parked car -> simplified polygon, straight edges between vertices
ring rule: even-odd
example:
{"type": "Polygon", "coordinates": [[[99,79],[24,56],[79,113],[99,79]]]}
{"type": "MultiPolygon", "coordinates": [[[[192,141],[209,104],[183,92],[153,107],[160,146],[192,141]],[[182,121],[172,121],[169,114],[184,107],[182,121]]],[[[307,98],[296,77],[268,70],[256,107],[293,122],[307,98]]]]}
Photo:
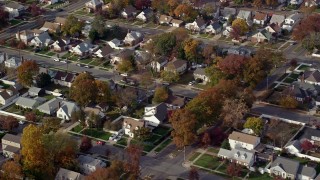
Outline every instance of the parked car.
{"type": "Polygon", "coordinates": [[[121,136],[124,135],[124,130],[123,129],[119,131],[119,135],[121,136]]]}
{"type": "Polygon", "coordinates": [[[123,73],[119,75],[126,77],[129,75],[126,73],[123,73]]]}
{"type": "Polygon", "coordinates": [[[25,121],[19,121],[19,125],[20,123],[21,125],[25,124],[25,121]]]}
{"type": "Polygon", "coordinates": [[[76,65],[80,67],[82,67],[82,65],[78,63],[76,65]]]}
{"type": "Polygon", "coordinates": [[[67,61],[63,60],[64,61],[59,61],[62,63],[67,63],[67,61]]]}
{"type": "Polygon", "coordinates": [[[103,141],[97,141],[97,144],[100,145],[104,145],[106,143],[103,141]]]}
{"type": "Polygon", "coordinates": [[[61,61],[57,58],[52,59],[57,62],[61,61]]]}
{"type": "Polygon", "coordinates": [[[193,85],[195,84],[195,81],[191,81],[191,83],[190,81],[188,85],[192,86],[193,85]]]}
{"type": "Polygon", "coordinates": [[[86,65],[83,67],[87,68],[91,68],[91,66],[86,65]]]}
{"type": "Polygon", "coordinates": [[[122,137],[123,136],[118,136],[115,138],[114,139],[115,142],[119,141],[122,137]]]}

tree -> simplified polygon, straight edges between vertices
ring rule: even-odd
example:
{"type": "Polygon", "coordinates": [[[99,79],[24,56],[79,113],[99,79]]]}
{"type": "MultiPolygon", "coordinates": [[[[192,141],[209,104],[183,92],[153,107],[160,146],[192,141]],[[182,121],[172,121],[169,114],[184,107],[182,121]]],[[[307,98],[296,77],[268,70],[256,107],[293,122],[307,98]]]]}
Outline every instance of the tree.
{"type": "Polygon", "coordinates": [[[136,0],[135,2],[135,6],[138,10],[142,10],[151,6],[151,0],[136,0]]]}
{"type": "Polygon", "coordinates": [[[42,88],[47,86],[51,84],[52,83],[51,76],[49,74],[45,73],[41,72],[43,73],[41,73],[36,77],[36,81],[37,87],[42,88]]]}
{"type": "Polygon", "coordinates": [[[232,162],[234,163],[230,163],[227,167],[227,171],[228,175],[233,176],[231,177],[236,177],[241,175],[241,171],[242,169],[240,165],[239,167],[236,163],[232,162]]]}
{"type": "Polygon", "coordinates": [[[98,16],[95,16],[93,21],[92,23],[92,27],[91,31],[96,31],[98,33],[99,37],[103,37],[105,34],[106,30],[105,26],[105,22],[104,18],[100,15],[96,15],[98,16]]]}
{"type": "Polygon", "coordinates": [[[39,68],[36,62],[31,60],[24,60],[21,65],[17,68],[17,77],[19,82],[24,86],[28,87],[32,85],[33,81],[33,77],[39,72],[39,68]]]}
{"type": "Polygon", "coordinates": [[[169,9],[169,3],[168,5],[167,0],[152,0],[151,5],[152,9],[156,9],[159,13],[168,13],[169,9]]]}
{"type": "Polygon", "coordinates": [[[282,97],[281,96],[279,103],[282,106],[289,109],[293,109],[297,108],[298,104],[298,101],[296,99],[289,95],[287,95],[282,97]]]}
{"type": "Polygon", "coordinates": [[[147,71],[141,74],[140,84],[146,88],[147,90],[150,84],[151,86],[153,82],[152,75],[150,72],[151,71],[147,71]]]}
{"type": "Polygon", "coordinates": [[[89,150],[92,146],[92,142],[90,138],[86,136],[83,136],[81,139],[80,150],[83,152],[85,152],[89,150]]]}
{"type": "Polygon", "coordinates": [[[110,102],[111,100],[111,91],[108,83],[103,81],[97,80],[95,80],[96,88],[97,86],[97,90],[96,94],[97,93],[95,102],[99,103],[103,103],[110,102]]]}
{"type": "Polygon", "coordinates": [[[175,72],[167,70],[163,70],[165,71],[162,71],[160,75],[163,80],[169,82],[177,82],[180,78],[179,74],[175,72]]]}
{"type": "Polygon", "coordinates": [[[211,143],[211,138],[208,132],[205,132],[207,133],[203,133],[205,134],[203,135],[201,140],[202,144],[204,147],[208,147],[211,143]]]}
{"type": "Polygon", "coordinates": [[[85,106],[91,102],[95,102],[97,95],[97,89],[96,82],[93,76],[88,73],[80,73],[75,79],[70,89],[70,98],[76,101],[79,105],[84,107],[85,106]]]}
{"type": "Polygon", "coordinates": [[[200,57],[199,52],[198,54],[199,50],[200,42],[197,40],[193,39],[189,39],[184,42],[184,49],[187,60],[194,62],[198,62],[199,55],[200,57]]]}
{"type": "Polygon", "coordinates": [[[240,55],[236,55],[232,54],[225,57],[225,58],[217,63],[218,68],[225,74],[230,75],[234,77],[237,76],[240,78],[242,78],[242,74],[244,69],[244,67],[247,62],[248,61],[246,57],[240,55]]]}
{"type": "Polygon", "coordinates": [[[125,167],[126,171],[130,173],[130,175],[128,179],[138,179],[138,178],[140,175],[140,158],[142,154],[142,149],[140,145],[136,144],[131,144],[127,147],[126,151],[127,157],[127,161],[125,165],[125,167]]]}
{"type": "Polygon", "coordinates": [[[80,121],[80,124],[83,126],[85,126],[85,116],[86,116],[83,110],[82,109],[78,109],[80,110],[74,111],[71,113],[71,120],[72,122],[76,122],[80,121]]]}
{"type": "Polygon", "coordinates": [[[137,91],[135,89],[129,88],[124,88],[126,89],[119,90],[115,97],[116,97],[116,99],[115,101],[117,106],[121,108],[126,106],[127,107],[133,107],[136,102],[138,97],[137,96],[137,91]]]}
{"type": "Polygon", "coordinates": [[[301,144],[301,148],[307,153],[309,151],[313,148],[313,144],[309,141],[308,140],[304,140],[301,144]]]}
{"type": "Polygon", "coordinates": [[[25,117],[27,121],[36,122],[37,121],[37,117],[35,113],[33,112],[29,112],[25,114],[25,117]]]}
{"type": "Polygon", "coordinates": [[[42,14],[42,11],[40,7],[38,7],[36,3],[32,3],[29,8],[30,8],[30,12],[32,16],[38,16],[42,14]]]}
{"type": "Polygon", "coordinates": [[[311,32],[310,34],[305,37],[302,41],[302,43],[303,47],[309,51],[310,52],[314,51],[314,49],[316,49],[320,48],[320,33],[318,32],[311,32]]]}
{"type": "Polygon", "coordinates": [[[205,69],[205,74],[209,77],[210,81],[209,80],[208,85],[210,85],[212,87],[219,83],[219,82],[221,79],[225,79],[226,77],[226,75],[220,70],[219,69],[216,64],[214,64],[206,68],[205,69]]]}
{"type": "Polygon", "coordinates": [[[244,128],[252,129],[256,135],[260,135],[264,127],[264,123],[262,119],[260,118],[253,117],[249,117],[249,119],[248,117],[244,125],[244,128]]]}
{"type": "Polygon", "coordinates": [[[196,168],[195,167],[191,167],[190,171],[189,172],[189,180],[199,180],[200,178],[199,179],[199,174],[196,168]]]}
{"type": "Polygon", "coordinates": [[[133,71],[131,70],[135,70],[134,69],[132,62],[129,60],[125,60],[127,59],[123,60],[117,65],[117,70],[123,73],[127,73],[133,71]]]}
{"type": "Polygon", "coordinates": [[[15,128],[19,126],[18,120],[15,117],[11,116],[2,116],[0,123],[2,129],[9,131],[12,131],[14,127],[15,128]]]}
{"type": "Polygon", "coordinates": [[[244,19],[236,18],[238,19],[235,19],[232,23],[232,28],[239,28],[240,32],[240,35],[243,35],[249,31],[249,27],[247,23],[244,19]]]}
{"type": "Polygon", "coordinates": [[[234,127],[235,128],[239,128],[239,127],[244,116],[249,110],[247,106],[243,100],[241,99],[226,99],[224,102],[222,110],[221,115],[220,115],[223,120],[225,125],[234,127]]]}
{"type": "Polygon", "coordinates": [[[27,47],[25,43],[21,41],[17,44],[17,48],[20,49],[25,49],[27,47]]]}
{"type": "Polygon", "coordinates": [[[190,22],[194,20],[197,16],[198,14],[196,10],[190,5],[186,4],[179,4],[175,10],[174,11],[174,15],[181,18],[182,20],[186,22],[190,22]]]}
{"type": "Polygon", "coordinates": [[[42,127],[42,132],[47,133],[53,132],[57,132],[61,126],[60,123],[61,125],[61,119],[54,117],[47,117],[43,119],[41,129],[42,127]]]}
{"type": "Polygon", "coordinates": [[[3,164],[1,168],[2,172],[0,176],[2,180],[16,180],[23,179],[23,175],[22,166],[17,162],[13,160],[8,160],[3,164]]]}
{"type": "Polygon", "coordinates": [[[172,115],[169,119],[169,122],[172,124],[173,130],[171,133],[174,142],[177,147],[180,148],[191,144],[195,141],[196,137],[196,116],[186,109],[179,109],[175,111],[174,111],[172,115]]]}
{"type": "Polygon", "coordinates": [[[176,45],[176,36],[172,33],[166,33],[159,35],[155,36],[153,44],[154,52],[154,53],[163,56],[168,56],[172,51],[176,45]]]}
{"type": "Polygon", "coordinates": [[[8,23],[9,19],[9,12],[6,11],[2,8],[0,8],[0,25],[0,29],[3,29],[1,27],[5,27],[8,23]]]}
{"type": "Polygon", "coordinates": [[[265,1],[267,5],[273,7],[277,5],[278,3],[278,1],[276,0],[267,0],[265,1]]]}
{"type": "Polygon", "coordinates": [[[314,14],[304,18],[301,22],[296,25],[292,33],[293,40],[294,39],[300,41],[301,41],[306,37],[310,35],[312,33],[316,33],[320,32],[320,24],[318,23],[320,20],[320,15],[316,13],[314,14]]]}
{"type": "Polygon", "coordinates": [[[75,16],[71,15],[69,15],[66,20],[65,24],[62,27],[62,33],[63,31],[64,35],[69,36],[74,36],[81,33],[81,31],[84,25],[84,22],[83,21],[79,21],[75,16]]]}
{"type": "Polygon", "coordinates": [[[92,29],[89,31],[89,33],[88,37],[90,38],[91,42],[93,42],[99,38],[99,35],[97,31],[92,29]]]}
{"type": "Polygon", "coordinates": [[[241,31],[240,27],[236,26],[232,27],[232,28],[230,32],[230,37],[236,40],[239,40],[241,36],[241,31]]]}
{"type": "Polygon", "coordinates": [[[157,87],[155,90],[153,101],[153,102],[157,104],[163,102],[164,102],[168,99],[169,95],[168,94],[168,90],[164,87],[157,87]]]}
{"type": "MultiPolygon", "coordinates": [[[[317,6],[313,6],[309,7],[309,6],[302,5],[301,8],[300,7],[302,13],[306,16],[308,16],[314,12],[317,8],[317,6]]],[[[311,3],[313,2],[309,0],[304,3],[311,3]]]]}
{"type": "Polygon", "coordinates": [[[229,144],[228,140],[224,140],[221,145],[221,148],[229,150],[231,150],[230,144],[229,144]]]}
{"type": "Polygon", "coordinates": [[[146,127],[142,127],[136,130],[134,130],[134,137],[140,141],[141,142],[142,142],[150,137],[151,133],[150,129],[146,127]]]}
{"type": "Polygon", "coordinates": [[[253,2],[253,6],[259,9],[261,8],[263,4],[263,0],[254,0],[253,2]]]}
{"type": "Polygon", "coordinates": [[[291,61],[290,59],[290,66],[294,68],[297,67],[298,64],[296,59],[292,59],[291,61]]]}
{"type": "Polygon", "coordinates": [[[202,52],[202,56],[204,57],[206,63],[208,64],[212,64],[213,62],[213,57],[215,53],[215,51],[216,51],[214,46],[210,44],[208,44],[203,48],[202,52]]]}

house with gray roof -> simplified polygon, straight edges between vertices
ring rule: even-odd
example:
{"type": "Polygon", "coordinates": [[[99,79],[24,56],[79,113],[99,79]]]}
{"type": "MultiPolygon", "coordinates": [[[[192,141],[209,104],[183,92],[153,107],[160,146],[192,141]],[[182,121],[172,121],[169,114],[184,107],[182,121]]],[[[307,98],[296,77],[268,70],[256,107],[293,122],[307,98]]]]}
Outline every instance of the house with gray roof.
{"type": "Polygon", "coordinates": [[[185,28],[191,31],[197,32],[201,32],[205,30],[207,23],[203,20],[205,19],[198,17],[200,18],[198,18],[191,23],[187,23],[185,26],[185,28]]]}
{"type": "Polygon", "coordinates": [[[59,98],[54,98],[45,103],[39,106],[38,107],[37,109],[41,112],[45,114],[52,115],[57,112],[57,110],[61,107],[61,103],[63,100],[59,98]]]}
{"type": "Polygon", "coordinates": [[[78,158],[79,165],[80,169],[83,173],[87,175],[92,173],[93,172],[97,170],[95,169],[102,168],[106,167],[106,163],[98,159],[96,159],[90,156],[80,155],[78,158]]]}
{"type": "Polygon", "coordinates": [[[122,44],[123,43],[119,40],[115,38],[113,39],[112,40],[107,42],[110,47],[114,49],[120,49],[120,47],[122,44]]]}
{"type": "Polygon", "coordinates": [[[305,166],[300,164],[298,161],[293,160],[279,156],[271,163],[269,170],[270,170],[270,175],[275,176],[279,176],[282,178],[286,179],[290,179],[295,180],[295,179],[299,180],[308,179],[314,179],[316,176],[316,172],[314,168],[305,166]]]}
{"type": "Polygon", "coordinates": [[[20,57],[15,56],[11,56],[13,57],[7,58],[7,60],[5,60],[5,67],[12,68],[16,68],[21,65],[22,61],[20,57]]]}
{"type": "Polygon", "coordinates": [[[232,8],[226,7],[222,9],[221,12],[221,16],[226,20],[228,20],[231,16],[235,16],[237,11],[235,8],[232,8]]]}
{"type": "Polygon", "coordinates": [[[155,70],[157,72],[159,72],[164,69],[164,67],[168,62],[168,58],[164,56],[160,56],[162,57],[155,57],[155,59],[150,63],[152,64],[150,64],[154,71],[155,70]]]}
{"type": "Polygon", "coordinates": [[[39,96],[41,94],[42,90],[41,88],[34,87],[30,87],[28,91],[29,96],[39,96]]]}
{"type": "Polygon", "coordinates": [[[142,33],[136,31],[132,31],[128,33],[127,34],[124,40],[124,43],[128,45],[133,46],[139,43],[143,40],[143,36],[144,37],[142,33]]]}
{"type": "Polygon", "coordinates": [[[320,72],[319,70],[316,70],[312,71],[306,71],[302,74],[298,80],[298,81],[302,81],[309,84],[320,85],[320,72]]]}
{"type": "Polygon", "coordinates": [[[14,18],[19,17],[24,12],[26,8],[22,5],[16,2],[12,1],[8,2],[6,5],[2,6],[4,7],[4,11],[9,12],[9,20],[10,20],[14,18]]]}
{"type": "Polygon", "coordinates": [[[19,95],[19,93],[12,85],[10,88],[6,89],[0,89],[0,104],[5,105],[11,102],[16,99],[19,95]]]}
{"type": "Polygon", "coordinates": [[[93,51],[90,49],[94,48],[94,45],[89,41],[84,41],[73,48],[72,47],[71,52],[77,55],[82,56],[90,54],[93,51]]]}
{"type": "Polygon", "coordinates": [[[304,127],[300,132],[296,138],[301,142],[305,140],[307,140],[314,144],[319,145],[320,145],[320,130],[310,127],[304,127]]]}
{"type": "Polygon", "coordinates": [[[165,103],[161,103],[154,106],[150,105],[151,106],[146,106],[144,112],[143,120],[146,121],[147,125],[152,127],[156,127],[160,124],[164,122],[167,118],[167,113],[168,113],[167,109],[167,105],[165,103]]]}
{"type": "Polygon", "coordinates": [[[237,18],[246,20],[247,24],[248,23],[252,21],[252,12],[250,11],[244,10],[240,10],[237,16],[237,18]]]}
{"type": "Polygon", "coordinates": [[[61,167],[56,175],[55,180],[83,180],[86,178],[83,175],[78,172],[73,171],[66,169],[62,168],[61,167]]]}
{"type": "Polygon", "coordinates": [[[293,97],[298,101],[302,103],[307,102],[308,102],[312,99],[313,93],[314,92],[311,92],[306,89],[304,89],[298,86],[292,85],[283,90],[282,94],[284,94],[289,95],[293,97]]]}
{"type": "Polygon", "coordinates": [[[154,14],[152,9],[148,8],[144,10],[136,16],[136,19],[141,20],[141,21],[146,22],[151,19],[154,14]]]}
{"type": "Polygon", "coordinates": [[[220,149],[218,153],[218,157],[222,157],[221,158],[230,160],[230,162],[234,162],[240,165],[242,165],[249,168],[250,167],[254,164],[255,160],[255,152],[238,147],[231,150],[229,150],[221,148],[220,149]]]}
{"type": "Polygon", "coordinates": [[[210,82],[210,80],[208,76],[206,75],[205,70],[204,68],[197,68],[193,73],[194,79],[200,79],[205,83],[210,82]]]}
{"type": "Polygon", "coordinates": [[[21,136],[11,134],[7,133],[1,140],[2,146],[3,155],[12,159],[14,154],[18,154],[21,148],[21,136]]]}
{"type": "Polygon", "coordinates": [[[134,17],[137,13],[138,12],[136,8],[131,5],[127,5],[129,6],[125,7],[121,13],[121,14],[123,18],[127,18],[134,17]]]}
{"type": "Polygon", "coordinates": [[[287,151],[288,152],[292,154],[300,153],[302,151],[301,144],[299,140],[294,140],[292,141],[291,141],[287,144],[285,148],[287,151]]]}
{"type": "Polygon", "coordinates": [[[273,14],[271,18],[269,23],[271,24],[275,23],[273,24],[276,24],[281,27],[282,26],[284,22],[286,17],[284,16],[286,15],[283,15],[273,14]]]}
{"type": "Polygon", "coordinates": [[[74,111],[78,111],[79,109],[79,108],[75,102],[62,101],[61,104],[61,105],[57,112],[57,117],[66,121],[69,121],[71,118],[71,116],[74,111]]]}
{"type": "Polygon", "coordinates": [[[167,63],[164,68],[165,71],[169,71],[174,72],[179,74],[183,74],[187,69],[187,62],[185,60],[177,59],[175,58],[174,60],[167,63]]]}
{"type": "Polygon", "coordinates": [[[268,31],[266,29],[262,29],[264,30],[259,31],[253,35],[251,37],[251,41],[255,43],[269,42],[272,38],[272,34],[268,31]]]}
{"type": "Polygon", "coordinates": [[[216,22],[211,23],[206,27],[204,31],[205,33],[216,34],[220,33],[222,30],[222,25],[218,22],[220,21],[216,21],[216,22]]]}
{"type": "Polygon", "coordinates": [[[25,97],[20,96],[17,100],[15,104],[20,107],[27,109],[34,109],[40,105],[42,103],[46,101],[42,99],[43,100],[39,99],[36,99],[25,97]]]}
{"type": "Polygon", "coordinates": [[[97,10],[102,8],[103,2],[100,0],[90,0],[89,2],[85,3],[85,7],[87,8],[88,12],[95,12],[97,10]]]}

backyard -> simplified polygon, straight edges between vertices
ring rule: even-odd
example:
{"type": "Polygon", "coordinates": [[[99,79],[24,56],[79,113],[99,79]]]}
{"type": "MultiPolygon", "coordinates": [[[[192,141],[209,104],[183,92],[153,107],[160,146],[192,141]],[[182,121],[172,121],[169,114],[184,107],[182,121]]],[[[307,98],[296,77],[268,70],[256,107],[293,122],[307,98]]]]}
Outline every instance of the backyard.
{"type": "Polygon", "coordinates": [[[213,170],[215,170],[221,163],[221,162],[218,157],[215,157],[211,155],[207,154],[203,154],[200,158],[198,158],[194,164],[195,165],[206,168],[213,170]]]}
{"type": "Polygon", "coordinates": [[[111,133],[100,130],[94,129],[90,128],[92,129],[86,129],[81,132],[81,134],[90,136],[95,138],[102,139],[108,141],[110,136],[112,135],[111,133]]]}

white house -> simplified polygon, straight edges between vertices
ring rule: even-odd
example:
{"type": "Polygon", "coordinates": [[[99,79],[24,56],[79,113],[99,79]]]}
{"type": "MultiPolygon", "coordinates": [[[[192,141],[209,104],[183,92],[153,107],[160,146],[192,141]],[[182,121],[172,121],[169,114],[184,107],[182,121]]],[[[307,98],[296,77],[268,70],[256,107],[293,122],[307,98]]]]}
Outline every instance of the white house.
{"type": "Polygon", "coordinates": [[[2,146],[3,155],[6,157],[13,158],[14,153],[15,154],[18,154],[21,148],[21,136],[11,134],[7,133],[8,134],[5,134],[1,140],[2,146]]]}
{"type": "Polygon", "coordinates": [[[159,20],[159,24],[171,25],[170,24],[173,18],[170,16],[164,15],[160,15],[159,20]]]}
{"type": "Polygon", "coordinates": [[[301,144],[299,141],[300,140],[294,140],[290,142],[286,145],[285,150],[286,148],[287,152],[290,152],[288,153],[292,154],[300,153],[302,151],[301,144]]]}
{"type": "Polygon", "coordinates": [[[204,18],[197,18],[194,22],[190,23],[187,23],[185,26],[185,28],[191,31],[200,32],[204,31],[206,27],[206,22],[202,19],[204,18]]]}
{"type": "Polygon", "coordinates": [[[225,30],[224,30],[222,34],[227,37],[231,36],[230,35],[231,30],[232,32],[232,27],[231,26],[227,26],[225,30]]]}
{"type": "Polygon", "coordinates": [[[230,160],[230,162],[234,162],[240,165],[245,166],[248,168],[252,166],[254,164],[255,160],[255,152],[242,148],[237,147],[237,148],[229,150],[221,148],[220,149],[218,153],[218,157],[222,157],[221,158],[230,160]]]}
{"type": "Polygon", "coordinates": [[[129,6],[125,7],[121,13],[121,15],[123,18],[127,18],[134,17],[137,13],[137,9],[131,5],[127,5],[129,6]]]}
{"type": "Polygon", "coordinates": [[[302,4],[303,0],[290,0],[289,3],[289,4],[294,5],[298,5],[302,4]]]}
{"type": "Polygon", "coordinates": [[[12,68],[16,68],[20,66],[22,62],[21,58],[14,56],[11,57],[5,61],[5,67],[12,68]]]}
{"type": "Polygon", "coordinates": [[[54,98],[41,105],[37,108],[39,111],[48,115],[52,115],[57,112],[57,110],[61,107],[61,103],[63,100],[59,98],[54,98]]]}
{"type": "Polygon", "coordinates": [[[72,47],[71,52],[79,56],[82,56],[87,55],[94,51],[94,49],[97,49],[98,47],[97,45],[96,47],[88,41],[84,41],[73,48],[72,47]]]}
{"type": "Polygon", "coordinates": [[[122,45],[121,41],[115,38],[116,39],[112,39],[112,40],[107,42],[110,47],[114,49],[121,49],[120,46],[122,45]]]}
{"type": "Polygon", "coordinates": [[[294,13],[296,14],[293,14],[289,16],[286,18],[284,23],[282,27],[282,29],[286,29],[286,30],[290,31],[292,30],[294,25],[296,24],[301,20],[302,16],[302,15],[298,13],[294,13]]]}
{"type": "Polygon", "coordinates": [[[90,174],[95,171],[99,168],[103,168],[106,167],[106,163],[101,160],[97,159],[94,158],[90,156],[80,155],[78,158],[79,165],[80,169],[83,173],[87,175],[90,174]]]}
{"type": "Polygon", "coordinates": [[[103,2],[99,0],[90,0],[89,2],[85,3],[85,7],[87,8],[88,12],[95,12],[97,10],[102,8],[103,2]]]}
{"type": "Polygon", "coordinates": [[[85,178],[84,176],[77,172],[62,168],[59,168],[59,170],[54,180],[84,180],[85,178]]]}
{"type": "Polygon", "coordinates": [[[275,36],[277,36],[281,35],[281,27],[278,25],[274,23],[271,24],[266,27],[265,26],[265,30],[266,30],[270,33],[275,36]]]}
{"type": "Polygon", "coordinates": [[[204,68],[198,68],[194,71],[193,76],[194,74],[194,79],[200,79],[205,83],[210,82],[210,80],[208,76],[206,75],[205,70],[204,68]]]}
{"type": "Polygon", "coordinates": [[[266,22],[268,18],[267,13],[260,12],[256,12],[254,17],[253,19],[253,23],[255,24],[264,25],[266,22]]]}
{"type": "Polygon", "coordinates": [[[23,42],[27,45],[34,37],[35,36],[33,31],[31,30],[22,30],[24,31],[20,31],[16,33],[16,39],[23,42]]]}
{"type": "Polygon", "coordinates": [[[128,33],[127,34],[124,40],[124,43],[128,45],[133,46],[139,43],[143,40],[143,34],[139,32],[135,31],[132,31],[128,33]]]}
{"type": "Polygon", "coordinates": [[[14,18],[18,17],[22,14],[25,9],[26,8],[22,5],[16,2],[12,1],[8,2],[5,6],[4,4],[4,11],[10,12],[9,13],[9,18],[10,20],[14,18]]]}
{"type": "Polygon", "coordinates": [[[146,123],[147,125],[152,127],[156,127],[164,121],[167,117],[167,107],[165,103],[161,103],[155,106],[149,106],[145,107],[143,119],[146,123]]]}
{"type": "Polygon", "coordinates": [[[19,96],[19,92],[12,86],[10,88],[6,89],[0,89],[0,104],[5,105],[11,102],[19,96]]]}
{"type": "Polygon", "coordinates": [[[253,150],[260,142],[260,137],[258,137],[251,135],[239,132],[234,131],[228,136],[230,147],[233,149],[237,147],[238,147],[244,148],[248,150],[253,150]]]}
{"type": "Polygon", "coordinates": [[[57,117],[64,120],[69,121],[71,118],[72,112],[80,110],[79,109],[79,107],[73,102],[63,101],[62,100],[61,105],[57,112],[57,117]]]}
{"type": "Polygon", "coordinates": [[[262,29],[264,30],[259,31],[251,36],[251,41],[255,43],[260,42],[258,43],[265,42],[269,42],[271,40],[272,36],[272,34],[268,31],[266,29],[262,29]]]}
{"type": "Polygon", "coordinates": [[[49,34],[46,32],[45,32],[41,34],[40,35],[35,37],[31,40],[30,45],[32,45],[36,47],[47,47],[53,43],[54,42],[51,38],[49,34]]]}
{"type": "Polygon", "coordinates": [[[165,71],[171,71],[179,74],[183,74],[187,69],[187,62],[185,60],[175,59],[174,60],[167,63],[164,68],[165,71]]]}
{"type": "Polygon", "coordinates": [[[247,24],[248,23],[252,21],[252,12],[251,11],[241,10],[240,10],[237,16],[237,18],[246,20],[247,24]]]}
{"type": "Polygon", "coordinates": [[[132,118],[131,117],[127,117],[121,116],[123,117],[119,117],[123,120],[123,126],[122,124],[125,134],[133,138],[134,136],[134,131],[137,130],[138,130],[146,125],[144,120],[132,118]]]}
{"type": "Polygon", "coordinates": [[[210,24],[206,27],[204,31],[206,32],[204,33],[216,34],[220,33],[222,31],[222,27],[218,21],[214,22],[210,24]]]}
{"type": "Polygon", "coordinates": [[[66,38],[58,38],[51,46],[51,48],[55,49],[53,50],[59,52],[64,51],[68,49],[68,45],[70,44],[70,39],[66,38]]]}
{"type": "Polygon", "coordinates": [[[137,19],[141,21],[146,22],[152,18],[153,14],[153,13],[152,9],[148,9],[150,8],[144,10],[136,16],[136,20],[137,19]]]}
{"type": "Polygon", "coordinates": [[[168,63],[168,59],[166,57],[162,56],[163,57],[160,57],[155,60],[151,62],[151,66],[153,69],[154,70],[157,72],[159,72],[164,69],[164,66],[168,63]]]}
{"type": "Polygon", "coordinates": [[[58,71],[55,75],[53,79],[54,80],[54,84],[58,84],[64,86],[71,87],[72,83],[75,79],[76,78],[76,74],[60,71],[58,71]]]}
{"type": "Polygon", "coordinates": [[[305,0],[304,3],[305,6],[308,7],[319,6],[320,4],[320,0],[305,0]]]}
{"type": "Polygon", "coordinates": [[[94,55],[100,58],[108,58],[111,53],[115,51],[107,44],[101,48],[94,53],[94,55]]]}

